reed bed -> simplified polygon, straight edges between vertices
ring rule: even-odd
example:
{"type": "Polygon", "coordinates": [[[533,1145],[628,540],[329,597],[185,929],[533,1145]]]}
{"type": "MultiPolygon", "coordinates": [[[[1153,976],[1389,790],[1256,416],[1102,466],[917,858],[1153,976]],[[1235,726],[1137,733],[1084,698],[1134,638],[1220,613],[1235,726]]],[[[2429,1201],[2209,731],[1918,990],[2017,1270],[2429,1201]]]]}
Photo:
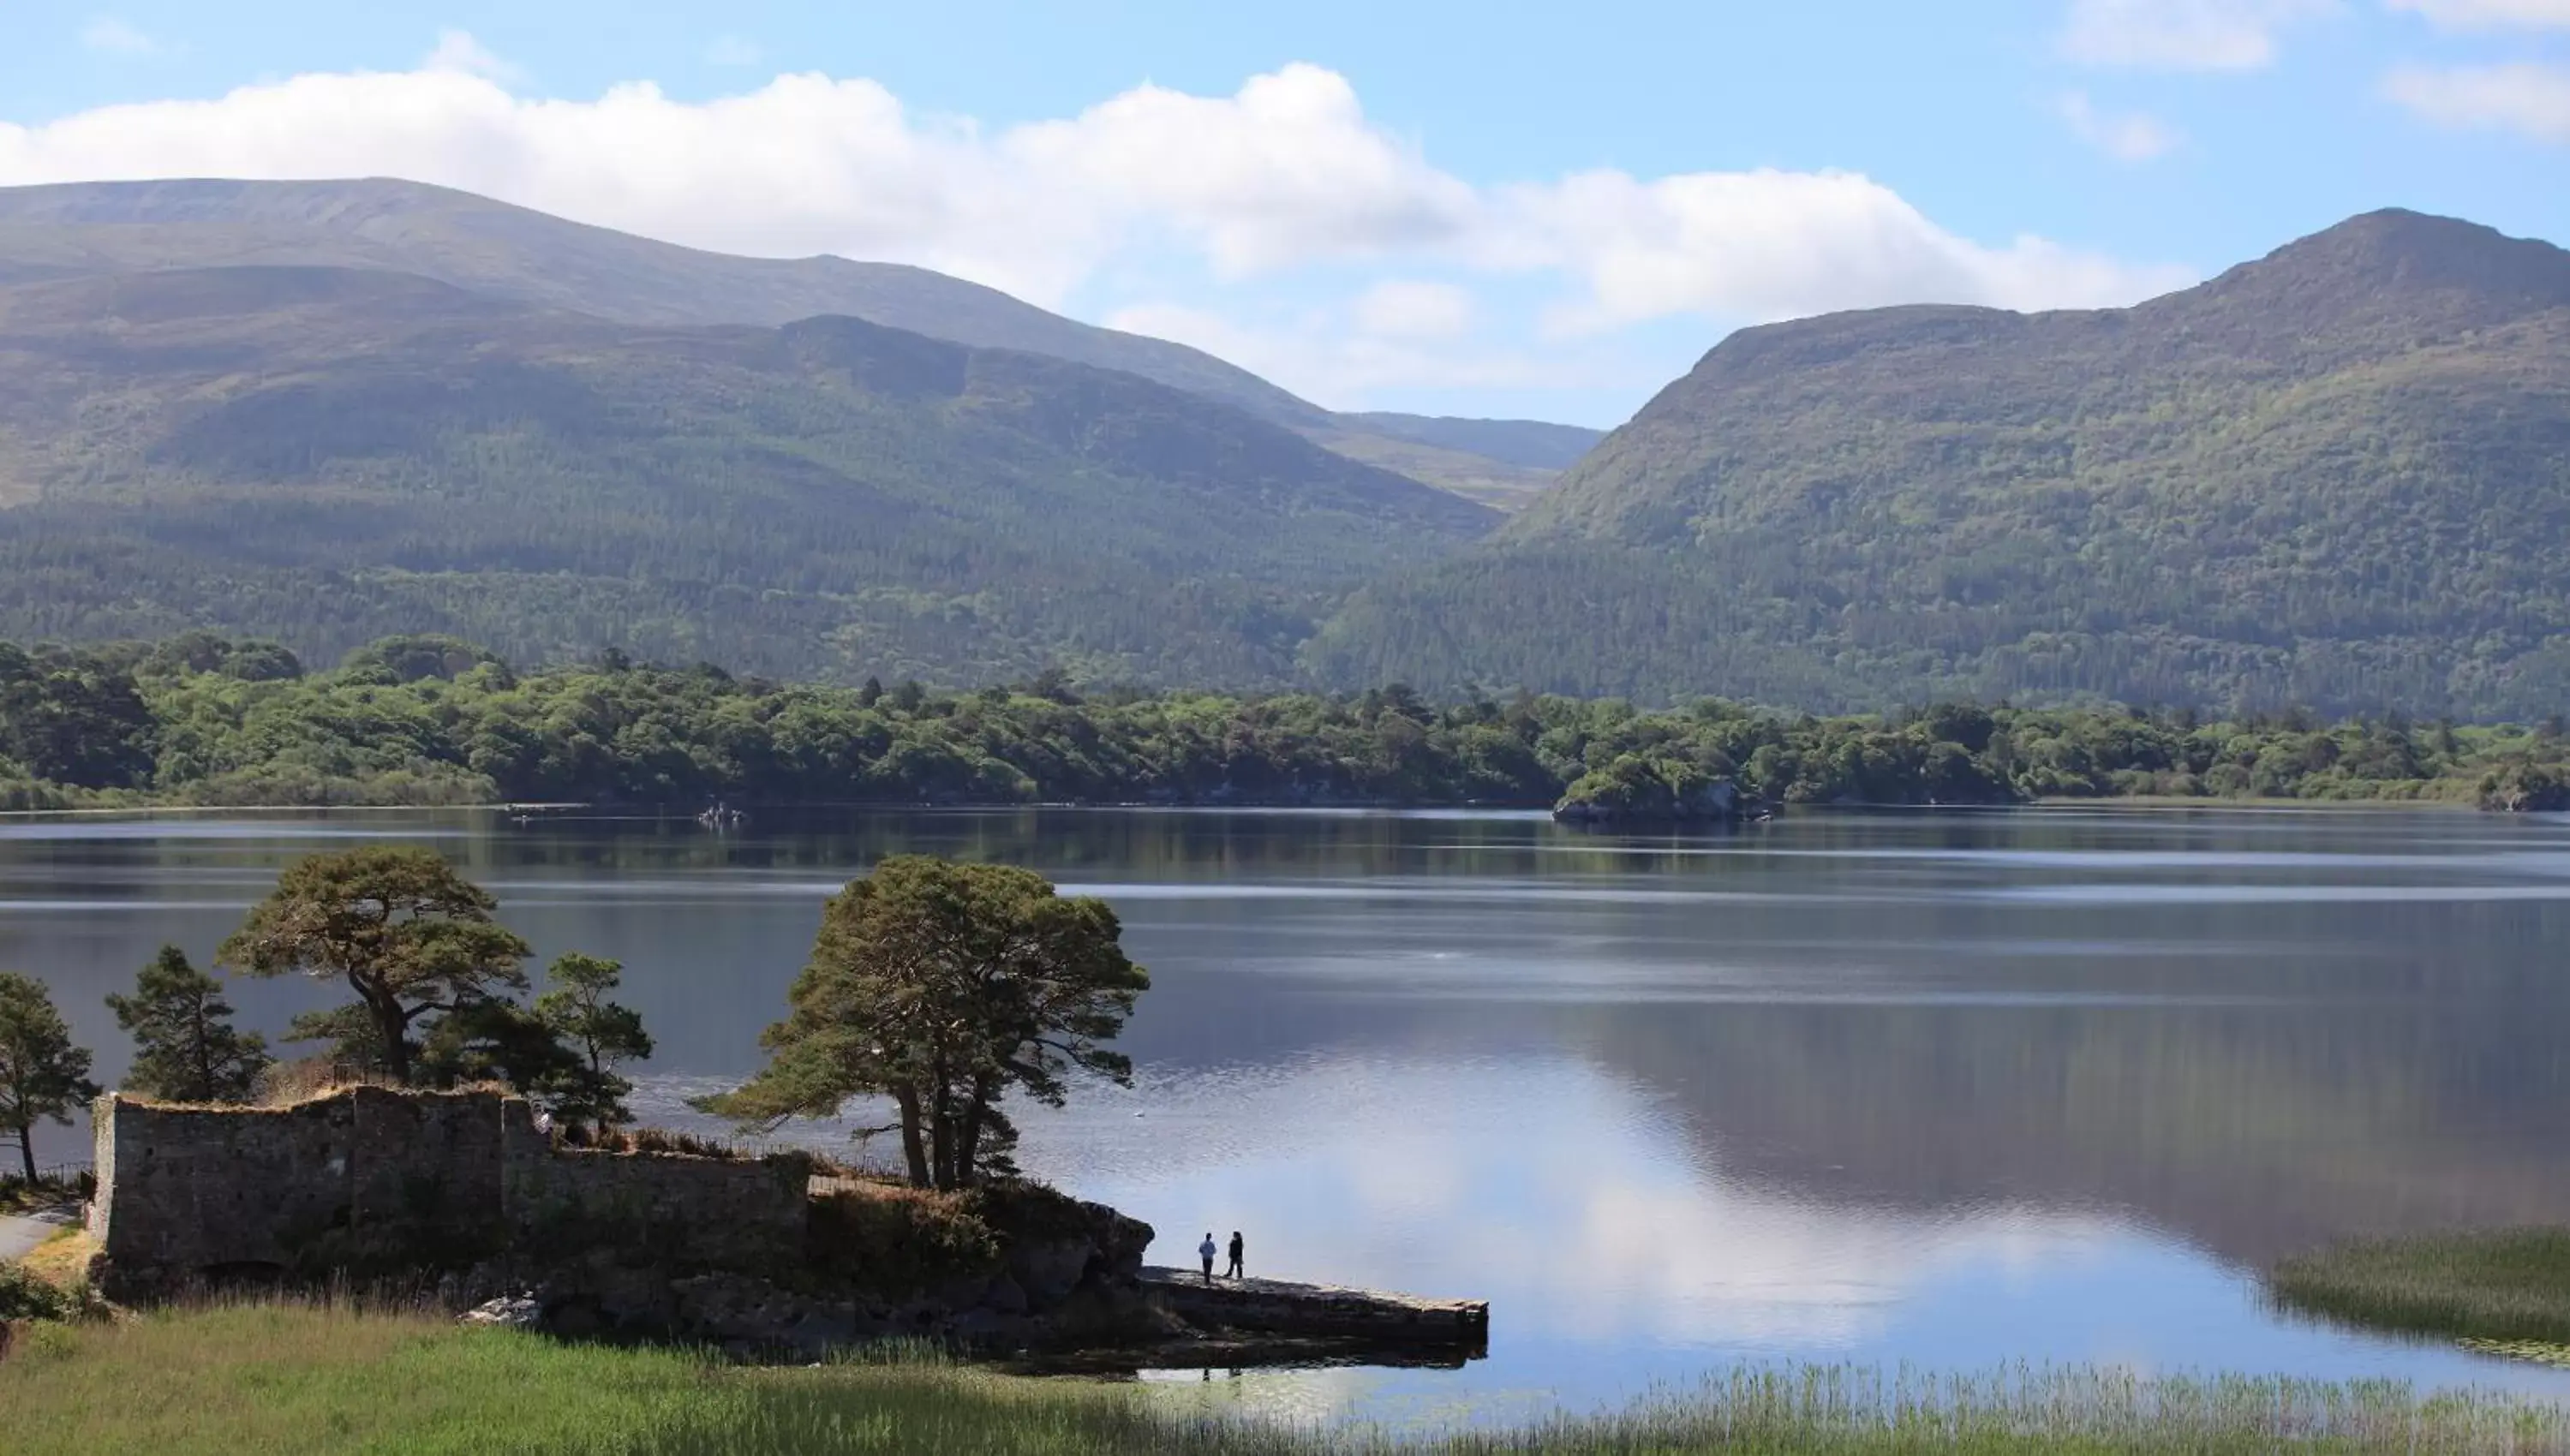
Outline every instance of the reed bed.
{"type": "Polygon", "coordinates": [[[2145,1378],[2114,1370],[2030,1367],[1965,1378],[1800,1365],[1742,1369],[1651,1396],[1614,1415],[1554,1419],[1489,1431],[1292,1428],[1174,1410],[1145,1387],[1005,1376],[955,1365],[930,1351],[896,1349],[813,1369],[744,1368],[682,1350],[570,1345],[507,1330],[462,1327],[422,1312],[269,1302],[210,1305],[97,1324],[37,1326],[0,1365],[0,1406],[12,1455],[228,1452],[543,1453],[654,1456],[823,1452],[1087,1456],[1091,1453],[1270,1456],[1417,1451],[1439,1456],[1633,1456],[1689,1452],[2189,1453],[2570,1453],[2570,1414],[2487,1394],[2421,1396],[2402,1385],[2145,1378]]]}
{"type": "Polygon", "coordinates": [[[2269,1277],[2271,1292],[2286,1307],[2377,1328],[2509,1344],[2570,1345],[2570,1229],[2523,1229],[2344,1245],[2280,1264],[2269,1277]]]}

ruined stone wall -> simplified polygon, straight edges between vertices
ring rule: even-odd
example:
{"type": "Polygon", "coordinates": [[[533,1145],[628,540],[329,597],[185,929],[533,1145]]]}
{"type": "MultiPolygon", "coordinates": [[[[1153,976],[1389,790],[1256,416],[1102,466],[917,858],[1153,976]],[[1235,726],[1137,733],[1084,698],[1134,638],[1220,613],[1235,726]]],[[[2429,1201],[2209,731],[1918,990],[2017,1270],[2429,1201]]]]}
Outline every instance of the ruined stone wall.
{"type": "Polygon", "coordinates": [[[330,1232],[353,1227],[356,1105],[353,1098],[337,1098],[286,1109],[216,1116],[180,1108],[163,1108],[110,1096],[96,1106],[98,1184],[92,1217],[104,1257],[119,1272],[178,1270],[215,1274],[253,1267],[291,1268],[300,1249],[330,1232]]]}
{"type": "Polygon", "coordinates": [[[779,1272],[802,1263],[808,1218],[810,1175],[808,1162],[792,1155],[756,1161],[612,1153],[552,1146],[532,1128],[527,1104],[512,1099],[505,1113],[509,1121],[506,1204],[512,1223],[512,1251],[539,1260],[553,1260],[606,1249],[626,1258],[674,1267],[752,1273],[779,1272]]]}
{"type": "Polygon", "coordinates": [[[370,1086],[349,1091],[356,1110],[356,1145],[351,1166],[356,1227],[374,1245],[377,1256],[445,1264],[494,1252],[506,1246],[508,1221],[504,1200],[505,1111],[526,1104],[488,1092],[425,1097],[370,1086]]]}
{"type": "Polygon", "coordinates": [[[801,1160],[741,1161],[557,1149],[535,1129],[525,1101],[486,1091],[436,1095],[361,1087],[282,1109],[164,1107],[111,1094],[96,1106],[98,1187],[91,1222],[101,1248],[99,1278],[111,1298],[145,1298],[195,1281],[244,1275],[407,1274],[462,1268],[503,1256],[539,1261],[595,1255],[684,1269],[763,1273],[800,1263],[807,1215],[808,1170],[801,1160]]]}

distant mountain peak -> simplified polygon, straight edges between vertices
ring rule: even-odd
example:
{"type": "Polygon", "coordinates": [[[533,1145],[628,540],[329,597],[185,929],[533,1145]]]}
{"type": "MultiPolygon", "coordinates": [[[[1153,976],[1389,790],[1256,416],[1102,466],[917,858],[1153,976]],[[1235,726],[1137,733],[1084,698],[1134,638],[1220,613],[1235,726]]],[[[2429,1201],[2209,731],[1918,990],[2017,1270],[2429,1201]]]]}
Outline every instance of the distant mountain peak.
{"type": "Polygon", "coordinates": [[[2508,315],[2570,304],[2570,252],[2543,240],[2513,237],[2480,223],[2399,208],[2386,208],[2364,213],[2283,246],[2261,259],[2234,267],[2204,289],[2215,294],[2265,293],[2353,299],[2367,294],[2392,296],[2440,293],[2472,296],[2508,315]]]}
{"type": "Polygon", "coordinates": [[[2539,715],[2570,692],[2570,598],[2558,563],[2570,548],[2570,252],[2453,219],[2390,209],[2354,218],[2196,286],[2123,309],[2034,314],[1948,308],[1884,309],[1782,323],[1734,334],[1588,455],[1485,547],[1352,599],[1305,655],[1323,675],[1444,687],[1473,682],[1675,698],[1708,691],[1802,706],[1888,706],[1953,697],[2041,696],[2512,716],[2539,715]]]}

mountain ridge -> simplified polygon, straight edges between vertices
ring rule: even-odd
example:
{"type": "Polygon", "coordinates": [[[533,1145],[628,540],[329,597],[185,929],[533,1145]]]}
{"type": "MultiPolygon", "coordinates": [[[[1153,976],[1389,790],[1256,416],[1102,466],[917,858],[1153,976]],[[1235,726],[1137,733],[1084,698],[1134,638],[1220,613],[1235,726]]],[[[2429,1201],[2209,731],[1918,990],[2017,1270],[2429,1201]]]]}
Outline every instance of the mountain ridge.
{"type": "Polygon", "coordinates": [[[1555,459],[1563,439],[1600,433],[1569,426],[1333,414],[1249,372],[1186,345],[1076,322],[982,285],[915,266],[817,255],[793,260],[744,257],[659,241],[437,185],[385,178],[308,182],[202,179],[0,186],[0,281],[69,273],[242,264],[363,266],[408,272],[511,300],[643,325],[782,325],[805,317],[846,315],[975,347],[1010,348],[1128,372],[1259,413],[1380,465],[1404,460],[1477,497],[1509,506],[1533,495],[1560,466],[1529,464],[1527,452],[1555,459]]]}
{"type": "Polygon", "coordinates": [[[1421,560],[1488,531],[1495,513],[1418,482],[1346,459],[1254,414],[1130,374],[1020,351],[972,348],[846,317],[807,318],[778,328],[640,326],[510,304],[389,270],[253,266],[64,278],[0,287],[0,477],[17,503],[0,514],[0,621],[17,636],[153,636],[194,625],[276,636],[324,658],[395,629],[461,631],[545,661],[616,645],[666,660],[720,659],[757,672],[974,681],[1062,664],[1099,680],[1284,680],[1313,619],[1370,572],[1421,560]]]}
{"type": "Polygon", "coordinates": [[[2550,561],[2570,547],[2570,252],[2469,223],[2389,209],[2352,219],[2190,288],[2124,309],[2028,314],[1933,305],[1872,310],[1744,329],[1719,343],[1477,552],[1355,597],[1305,652],[1324,678],[1398,677],[1437,688],[1479,681],[1664,697],[1714,691],[1818,707],[1886,706],[1932,696],[2083,695],[2135,701],[2453,712],[2531,711],[2570,682],[2570,602],[2550,561]]]}

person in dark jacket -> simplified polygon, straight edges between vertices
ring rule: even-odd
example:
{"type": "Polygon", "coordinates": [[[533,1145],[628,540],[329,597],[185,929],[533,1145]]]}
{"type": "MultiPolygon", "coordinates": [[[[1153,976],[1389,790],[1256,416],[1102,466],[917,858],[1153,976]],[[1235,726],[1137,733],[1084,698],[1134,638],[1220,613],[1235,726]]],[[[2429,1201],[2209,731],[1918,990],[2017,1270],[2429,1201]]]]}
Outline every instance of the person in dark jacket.
{"type": "Polygon", "coordinates": [[[1243,1276],[1243,1266],[1245,1246],[1242,1234],[1235,1230],[1230,1237],[1228,1248],[1229,1265],[1226,1276],[1237,1279],[1243,1276]]]}

